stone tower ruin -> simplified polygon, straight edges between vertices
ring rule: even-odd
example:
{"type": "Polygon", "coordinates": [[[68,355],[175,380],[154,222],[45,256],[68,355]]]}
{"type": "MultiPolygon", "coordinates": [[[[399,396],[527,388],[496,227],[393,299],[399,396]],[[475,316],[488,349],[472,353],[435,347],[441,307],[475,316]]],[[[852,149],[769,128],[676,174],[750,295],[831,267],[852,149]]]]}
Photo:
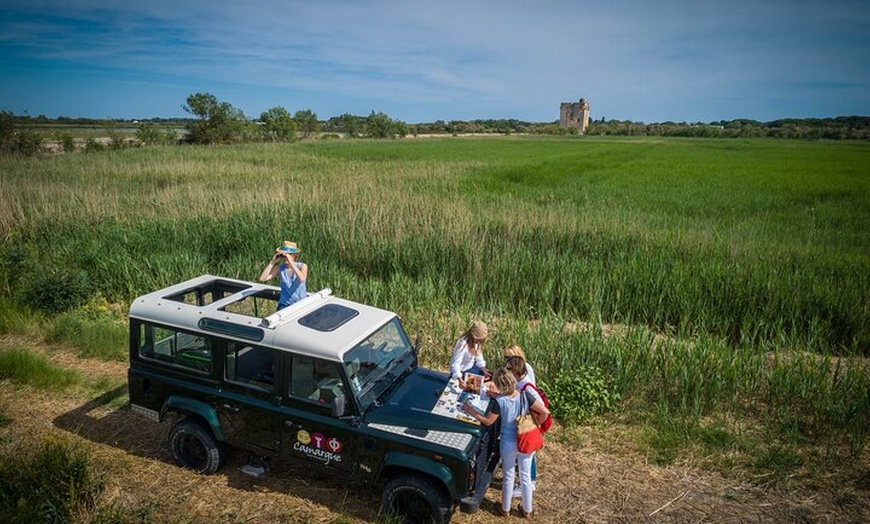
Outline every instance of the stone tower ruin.
{"type": "Polygon", "coordinates": [[[577,129],[579,134],[584,134],[589,125],[590,107],[589,103],[582,97],[578,102],[563,102],[560,106],[560,127],[565,128],[573,128],[577,129]]]}

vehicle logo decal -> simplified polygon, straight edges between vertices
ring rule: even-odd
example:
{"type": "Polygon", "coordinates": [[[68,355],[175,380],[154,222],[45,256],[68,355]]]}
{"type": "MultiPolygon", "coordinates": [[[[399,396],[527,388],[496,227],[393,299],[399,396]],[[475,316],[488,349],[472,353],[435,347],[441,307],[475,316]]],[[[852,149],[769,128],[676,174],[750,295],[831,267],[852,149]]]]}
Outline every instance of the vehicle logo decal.
{"type": "Polygon", "coordinates": [[[317,432],[311,434],[304,430],[297,431],[297,441],[292,448],[309,458],[328,465],[332,462],[342,462],[342,457],[340,453],[343,447],[341,442],[337,438],[331,437],[326,437],[323,433],[317,432]]]}

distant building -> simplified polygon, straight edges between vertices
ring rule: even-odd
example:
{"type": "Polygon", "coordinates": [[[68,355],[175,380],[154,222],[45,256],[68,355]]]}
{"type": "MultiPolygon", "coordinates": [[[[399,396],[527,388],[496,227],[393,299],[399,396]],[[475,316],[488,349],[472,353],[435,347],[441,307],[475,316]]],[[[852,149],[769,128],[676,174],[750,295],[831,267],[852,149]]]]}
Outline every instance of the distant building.
{"type": "Polygon", "coordinates": [[[565,128],[576,128],[580,134],[584,134],[589,125],[590,109],[589,103],[582,97],[578,102],[562,102],[560,108],[560,127],[565,128]]]}

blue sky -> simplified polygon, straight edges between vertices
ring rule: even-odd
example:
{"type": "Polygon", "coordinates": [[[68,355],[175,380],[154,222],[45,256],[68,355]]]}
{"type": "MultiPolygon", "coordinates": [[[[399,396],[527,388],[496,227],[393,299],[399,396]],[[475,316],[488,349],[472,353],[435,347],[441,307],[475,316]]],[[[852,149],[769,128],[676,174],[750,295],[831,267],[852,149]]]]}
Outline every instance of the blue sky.
{"type": "Polygon", "coordinates": [[[206,91],[255,118],[268,108],[311,109],[322,119],[347,113],[364,116],[376,110],[408,123],[499,118],[546,122],[558,120],[560,102],[588,99],[593,119],[705,122],[743,118],[762,120],[870,114],[870,3],[866,0],[523,0],[245,0],[0,0],[0,108],[17,114],[124,119],[187,116],[182,107],[188,95],[206,91]]]}

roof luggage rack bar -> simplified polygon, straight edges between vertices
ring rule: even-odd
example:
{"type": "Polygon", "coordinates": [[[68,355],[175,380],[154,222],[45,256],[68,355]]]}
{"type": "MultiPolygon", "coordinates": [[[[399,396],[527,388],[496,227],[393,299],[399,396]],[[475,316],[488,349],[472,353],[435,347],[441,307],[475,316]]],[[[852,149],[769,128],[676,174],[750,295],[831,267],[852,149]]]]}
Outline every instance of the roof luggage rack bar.
{"type": "Polygon", "coordinates": [[[267,317],[263,318],[262,322],[262,326],[266,328],[273,329],[300,313],[313,308],[318,305],[320,301],[331,296],[333,291],[329,288],[325,288],[315,293],[309,293],[307,297],[267,317]]]}

